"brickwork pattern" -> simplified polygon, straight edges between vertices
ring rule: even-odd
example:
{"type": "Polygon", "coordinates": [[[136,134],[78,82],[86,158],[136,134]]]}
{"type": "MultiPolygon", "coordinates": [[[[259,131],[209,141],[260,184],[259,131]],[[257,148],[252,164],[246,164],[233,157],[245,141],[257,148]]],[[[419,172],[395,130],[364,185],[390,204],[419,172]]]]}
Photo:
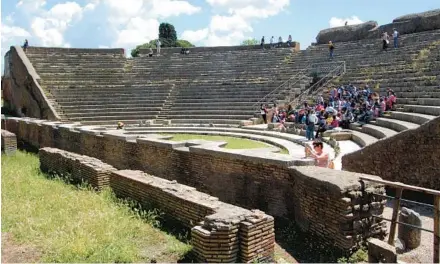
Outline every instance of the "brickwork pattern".
{"type": "Polygon", "coordinates": [[[89,183],[94,188],[98,190],[108,186],[110,182],[110,173],[115,170],[112,166],[104,163],[97,159],[90,157],[54,148],[42,148],[39,150],[40,164],[40,168],[43,172],[52,173],[56,173],[61,175],[68,174],[76,181],[89,183]]]}
{"type": "Polygon", "coordinates": [[[12,155],[16,152],[17,148],[17,140],[16,135],[8,131],[2,129],[1,132],[1,151],[7,155],[12,155]]]}
{"type": "MultiPolygon", "coordinates": [[[[344,250],[351,250],[370,236],[381,238],[385,234],[382,221],[373,218],[372,214],[381,215],[384,206],[374,193],[385,194],[382,185],[362,185],[359,180],[360,174],[308,166],[296,166],[290,161],[271,157],[265,158],[250,154],[242,155],[215,148],[211,145],[167,141],[156,139],[139,138],[135,135],[124,135],[119,131],[91,132],[80,129],[72,130],[67,129],[59,134],[60,126],[49,122],[40,124],[32,128],[39,129],[40,146],[43,145],[41,139],[50,139],[45,133],[55,136],[52,141],[43,143],[56,147],[76,149],[80,154],[93,156],[119,169],[139,170],[170,180],[196,188],[200,191],[216,197],[222,202],[236,205],[249,209],[257,208],[273,216],[291,218],[304,230],[320,236],[326,243],[334,245],[344,250]],[[67,144],[72,140],[71,145],[67,144]]],[[[21,140],[28,141],[29,134],[21,130],[31,129],[28,123],[37,122],[11,118],[6,121],[7,127],[22,136],[21,140]]],[[[200,221],[203,215],[191,221],[200,221]]],[[[129,195],[137,195],[133,191],[129,195]]]]}

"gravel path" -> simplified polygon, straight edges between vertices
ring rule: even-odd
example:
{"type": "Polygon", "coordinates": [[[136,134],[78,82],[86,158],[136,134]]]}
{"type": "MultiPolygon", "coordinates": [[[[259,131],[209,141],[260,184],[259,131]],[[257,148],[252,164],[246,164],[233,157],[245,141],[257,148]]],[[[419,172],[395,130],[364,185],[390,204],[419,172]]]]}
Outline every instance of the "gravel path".
{"type": "MultiPolygon", "coordinates": [[[[432,263],[433,257],[433,234],[422,230],[421,235],[421,243],[419,247],[410,251],[398,255],[398,260],[409,263],[432,263]]],[[[401,203],[401,205],[411,209],[415,211],[421,215],[422,223],[422,227],[429,230],[433,230],[433,213],[432,208],[422,206],[418,205],[410,205],[401,203]]],[[[384,218],[391,219],[392,215],[392,203],[388,202],[387,206],[385,207],[384,214],[384,218]]],[[[391,223],[387,221],[387,227],[389,232],[391,223]]],[[[396,240],[398,233],[398,228],[397,226],[396,235],[396,240]]],[[[388,235],[385,240],[386,242],[388,239],[388,235]]]]}

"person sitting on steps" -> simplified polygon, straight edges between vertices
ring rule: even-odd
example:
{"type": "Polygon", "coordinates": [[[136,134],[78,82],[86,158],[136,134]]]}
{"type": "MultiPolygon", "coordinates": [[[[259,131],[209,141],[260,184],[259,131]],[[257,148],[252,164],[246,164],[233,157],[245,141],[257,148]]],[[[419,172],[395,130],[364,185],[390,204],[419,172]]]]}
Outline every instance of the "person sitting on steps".
{"type": "Polygon", "coordinates": [[[327,168],[329,164],[329,157],[328,153],[324,153],[323,148],[323,143],[320,141],[315,141],[312,143],[312,147],[308,144],[307,143],[305,148],[306,156],[306,157],[310,157],[315,159],[315,165],[319,167],[322,167],[327,168]]]}

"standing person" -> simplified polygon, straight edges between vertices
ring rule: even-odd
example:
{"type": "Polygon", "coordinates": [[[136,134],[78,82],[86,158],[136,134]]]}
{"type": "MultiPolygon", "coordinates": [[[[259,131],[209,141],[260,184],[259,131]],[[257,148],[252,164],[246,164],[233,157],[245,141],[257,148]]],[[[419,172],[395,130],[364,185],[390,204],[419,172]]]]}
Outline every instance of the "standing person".
{"type": "Polygon", "coordinates": [[[260,111],[260,113],[262,117],[264,124],[267,124],[267,111],[266,106],[265,104],[261,104],[260,111]]]}
{"type": "Polygon", "coordinates": [[[292,45],[292,36],[290,35],[289,34],[287,43],[289,47],[292,45]]]}
{"type": "Polygon", "coordinates": [[[23,49],[26,53],[26,51],[28,47],[28,41],[26,38],[25,41],[23,45],[23,49]]]}
{"type": "Polygon", "coordinates": [[[333,59],[334,48],[335,48],[333,43],[331,42],[333,41],[329,41],[329,45],[328,43],[329,49],[329,55],[330,59],[333,59]]]}
{"type": "Polygon", "coordinates": [[[387,32],[385,32],[382,34],[383,50],[387,51],[388,46],[389,42],[389,36],[387,32]]]}
{"type": "Polygon", "coordinates": [[[394,28],[393,30],[393,34],[394,48],[398,48],[398,38],[399,34],[397,30],[394,28]]]}
{"type": "Polygon", "coordinates": [[[314,138],[314,134],[315,126],[318,122],[317,117],[313,110],[311,110],[307,116],[306,119],[306,138],[309,140],[313,140],[314,138]]]}
{"type": "Polygon", "coordinates": [[[282,47],[283,41],[281,35],[278,40],[278,47],[282,47]]]}
{"type": "Polygon", "coordinates": [[[161,45],[161,42],[158,38],[156,41],[157,54],[159,57],[160,53],[161,45]]]}
{"type": "Polygon", "coordinates": [[[276,47],[274,45],[274,36],[272,36],[270,40],[270,44],[271,48],[272,48],[276,47]]]}
{"type": "Polygon", "coordinates": [[[260,44],[262,49],[264,49],[265,39],[264,35],[261,40],[261,43],[260,44]]]}

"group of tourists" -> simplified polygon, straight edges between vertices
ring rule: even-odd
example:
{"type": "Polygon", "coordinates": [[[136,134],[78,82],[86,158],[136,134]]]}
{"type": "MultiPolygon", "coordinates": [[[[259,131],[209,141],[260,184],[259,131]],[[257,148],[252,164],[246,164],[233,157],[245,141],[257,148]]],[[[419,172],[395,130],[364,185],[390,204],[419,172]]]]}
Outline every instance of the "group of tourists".
{"type": "MultiPolygon", "coordinates": [[[[390,36],[387,31],[383,32],[381,37],[382,43],[382,50],[387,51],[390,43],[390,36]]],[[[399,33],[394,27],[392,36],[393,38],[393,42],[394,48],[398,48],[398,41],[399,33]]],[[[333,59],[334,55],[335,46],[332,41],[329,41],[328,45],[329,53],[329,58],[332,59],[333,59]]]]}
{"type": "MultiPolygon", "coordinates": [[[[275,44],[275,40],[273,35],[270,40],[270,47],[272,48],[279,47],[283,47],[284,42],[281,36],[279,36],[277,44],[275,44]]],[[[286,43],[288,47],[291,47],[292,45],[292,37],[290,34],[286,43]]],[[[260,43],[260,45],[264,50],[265,40],[265,36],[263,36],[260,43]]]]}
{"type": "MultiPolygon", "coordinates": [[[[318,95],[314,103],[310,104],[306,101],[300,106],[295,109],[290,105],[286,108],[280,108],[275,105],[270,109],[264,104],[260,108],[262,118],[264,123],[268,123],[267,116],[271,109],[272,116],[271,122],[277,124],[275,128],[283,132],[287,130],[285,123],[292,122],[306,131],[306,140],[311,141],[316,139],[320,142],[325,131],[330,130],[336,130],[349,129],[351,123],[357,123],[361,126],[367,124],[375,118],[383,116],[385,112],[393,109],[397,99],[394,91],[388,88],[385,94],[381,96],[378,92],[373,92],[367,84],[362,89],[350,84],[332,88],[330,90],[328,99],[325,101],[322,95],[318,95]]],[[[321,145],[316,146],[321,147],[321,145]]]]}

